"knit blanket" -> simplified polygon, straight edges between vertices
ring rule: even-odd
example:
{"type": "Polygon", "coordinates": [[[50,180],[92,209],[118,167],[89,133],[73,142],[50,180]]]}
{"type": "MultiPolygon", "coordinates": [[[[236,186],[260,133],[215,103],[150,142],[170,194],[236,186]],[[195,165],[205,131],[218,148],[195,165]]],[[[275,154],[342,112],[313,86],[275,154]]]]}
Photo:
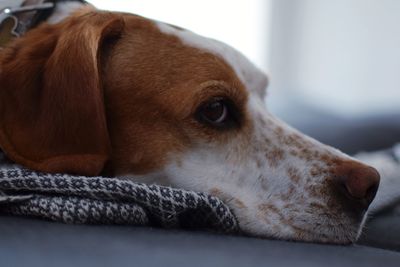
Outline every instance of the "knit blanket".
{"type": "Polygon", "coordinates": [[[237,221],[230,209],[218,198],[202,193],[198,193],[190,191],[157,185],[148,185],[115,178],[74,176],[63,174],[50,174],[32,171],[11,162],[0,151],[0,213],[23,216],[35,217],[59,222],[79,224],[115,224],[159,226],[166,228],[176,228],[207,229],[227,233],[237,232],[239,229],[237,221]]]}

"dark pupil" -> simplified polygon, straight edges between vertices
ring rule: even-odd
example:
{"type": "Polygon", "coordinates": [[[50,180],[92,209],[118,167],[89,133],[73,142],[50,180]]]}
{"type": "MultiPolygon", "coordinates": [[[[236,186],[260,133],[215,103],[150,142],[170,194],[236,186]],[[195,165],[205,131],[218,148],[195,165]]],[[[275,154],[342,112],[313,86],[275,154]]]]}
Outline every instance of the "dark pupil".
{"type": "Polygon", "coordinates": [[[219,120],[223,114],[224,112],[224,105],[221,101],[217,101],[209,104],[205,107],[203,111],[203,115],[210,121],[214,122],[219,120]]]}

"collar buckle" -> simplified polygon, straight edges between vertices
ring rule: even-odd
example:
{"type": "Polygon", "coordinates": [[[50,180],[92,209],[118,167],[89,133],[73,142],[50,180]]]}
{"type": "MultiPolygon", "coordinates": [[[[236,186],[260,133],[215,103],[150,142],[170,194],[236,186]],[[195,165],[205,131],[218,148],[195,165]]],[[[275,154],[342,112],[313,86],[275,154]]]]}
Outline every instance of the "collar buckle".
{"type": "Polygon", "coordinates": [[[7,17],[13,15],[15,15],[19,13],[44,10],[50,9],[54,7],[54,3],[50,2],[45,2],[47,3],[43,3],[30,5],[15,7],[6,7],[1,10],[0,11],[0,23],[7,17]]]}
{"type": "Polygon", "coordinates": [[[0,10],[0,47],[4,47],[9,41],[16,37],[18,37],[23,33],[26,28],[26,25],[22,25],[24,30],[17,30],[20,25],[20,21],[17,15],[21,13],[28,12],[46,10],[54,8],[54,3],[50,2],[45,2],[47,3],[43,3],[31,5],[15,7],[6,7],[0,10]]]}

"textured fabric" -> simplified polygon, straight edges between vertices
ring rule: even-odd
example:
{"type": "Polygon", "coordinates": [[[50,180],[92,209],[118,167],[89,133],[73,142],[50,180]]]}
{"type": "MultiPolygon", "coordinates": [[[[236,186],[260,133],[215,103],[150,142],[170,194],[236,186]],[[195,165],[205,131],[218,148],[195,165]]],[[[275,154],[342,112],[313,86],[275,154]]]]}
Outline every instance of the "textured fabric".
{"type": "Polygon", "coordinates": [[[205,194],[155,185],[138,184],[128,180],[100,177],[83,177],[60,174],[49,174],[32,171],[8,161],[4,154],[0,152],[0,213],[36,217],[68,223],[91,224],[118,224],[141,225],[154,225],[169,228],[205,228],[217,231],[230,233],[238,231],[238,225],[234,216],[228,207],[217,198],[205,194]]]}

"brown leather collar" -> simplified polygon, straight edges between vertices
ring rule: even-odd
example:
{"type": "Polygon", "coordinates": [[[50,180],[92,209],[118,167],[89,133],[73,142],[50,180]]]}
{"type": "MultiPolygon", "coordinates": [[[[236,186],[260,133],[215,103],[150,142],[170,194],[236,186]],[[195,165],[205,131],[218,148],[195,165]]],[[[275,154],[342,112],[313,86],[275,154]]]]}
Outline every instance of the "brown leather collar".
{"type": "MultiPolygon", "coordinates": [[[[5,5],[0,7],[0,48],[4,47],[8,43],[14,38],[22,36],[25,33],[47,19],[52,13],[58,1],[59,2],[64,2],[68,0],[61,1],[53,0],[1,0],[0,5],[5,5]]],[[[85,1],[73,0],[83,2],[85,1]]]]}

